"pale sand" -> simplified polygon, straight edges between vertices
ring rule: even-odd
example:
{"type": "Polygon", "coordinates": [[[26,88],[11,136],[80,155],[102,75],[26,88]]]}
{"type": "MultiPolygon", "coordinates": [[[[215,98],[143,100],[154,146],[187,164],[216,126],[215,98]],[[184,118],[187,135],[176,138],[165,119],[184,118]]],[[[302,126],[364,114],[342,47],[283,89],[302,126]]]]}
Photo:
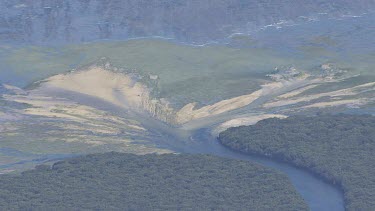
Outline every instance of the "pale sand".
{"type": "Polygon", "coordinates": [[[298,89],[282,95],[278,96],[278,98],[289,98],[294,97],[301,94],[306,91],[316,87],[320,85],[316,84],[311,84],[313,85],[309,85],[298,89]]]}
{"type": "Polygon", "coordinates": [[[213,130],[212,134],[216,136],[220,133],[232,127],[245,126],[253,125],[262,120],[272,118],[277,118],[281,119],[289,117],[285,115],[275,114],[263,114],[261,115],[246,117],[238,118],[227,121],[221,124],[213,130]]]}
{"type": "Polygon", "coordinates": [[[125,107],[133,106],[134,107],[139,107],[142,103],[142,95],[148,95],[148,91],[146,87],[139,83],[132,80],[131,77],[125,74],[111,72],[101,68],[93,67],[89,69],[66,74],[61,74],[51,77],[44,81],[38,89],[41,90],[50,90],[56,88],[68,91],[71,91],[95,97],[106,101],[118,106],[125,107]]]}
{"type": "Polygon", "coordinates": [[[237,97],[230,99],[221,101],[212,105],[202,107],[202,108],[194,110],[196,103],[192,103],[188,104],[182,108],[178,113],[177,111],[176,119],[178,123],[184,123],[189,121],[195,119],[206,117],[219,114],[240,108],[248,105],[253,102],[257,99],[262,95],[262,91],[260,90],[251,94],[237,97]]]}
{"type": "Polygon", "coordinates": [[[145,131],[146,129],[141,126],[136,124],[136,122],[130,123],[119,117],[111,115],[108,113],[89,106],[79,104],[67,99],[56,97],[51,97],[57,89],[88,95],[101,99],[113,104],[124,107],[131,105],[135,108],[140,109],[144,99],[140,99],[148,94],[148,90],[142,85],[134,81],[127,74],[116,73],[99,68],[93,68],[86,70],[64,74],[60,74],[49,78],[41,82],[37,88],[26,92],[18,88],[10,87],[23,94],[8,95],[4,95],[5,100],[28,104],[33,107],[22,110],[23,114],[43,116],[53,118],[62,118],[66,120],[89,124],[91,122],[112,122],[113,126],[130,128],[134,130],[140,130],[145,131]]]}
{"type": "Polygon", "coordinates": [[[61,113],[51,112],[51,110],[47,110],[39,108],[29,108],[24,110],[24,114],[40,116],[48,117],[53,118],[62,118],[66,120],[77,121],[83,121],[81,118],[75,117],[74,116],[61,113]]]}
{"type": "MultiPolygon", "coordinates": [[[[169,102],[164,99],[151,99],[150,92],[146,86],[132,79],[131,75],[109,71],[99,67],[90,67],[89,69],[64,74],[60,74],[49,78],[41,82],[39,87],[31,92],[30,95],[35,96],[52,95],[54,90],[58,90],[69,91],[94,97],[129,110],[148,113],[160,120],[171,123],[183,124],[193,120],[213,116],[244,107],[249,105],[262,96],[266,96],[285,87],[289,87],[296,83],[307,80],[307,76],[290,79],[280,79],[277,81],[263,85],[261,89],[250,94],[227,99],[214,104],[195,109],[197,103],[190,103],[186,105],[181,109],[177,111],[169,107],[169,102]]],[[[52,116],[67,118],[68,110],[62,114],[52,114],[47,112],[34,109],[27,110],[27,113],[52,116]]],[[[53,102],[47,102],[43,99],[38,100],[34,97],[32,105],[40,107],[52,106],[53,102]]],[[[312,87],[312,86],[284,95],[284,97],[288,97],[294,96],[312,87]]],[[[18,101],[27,103],[27,100],[17,99],[18,101]]],[[[286,102],[286,104],[291,103],[295,102],[286,102]]],[[[85,116],[82,112],[81,116],[85,116]]]]}
{"type": "MultiPolygon", "coordinates": [[[[283,93],[274,101],[266,103],[260,106],[267,109],[270,108],[293,105],[304,102],[309,102],[324,97],[332,97],[351,96],[355,95],[360,91],[375,86],[375,82],[361,85],[354,87],[330,92],[298,97],[302,93],[317,86],[322,83],[327,82],[322,78],[312,78],[308,75],[290,79],[279,76],[276,82],[266,83],[258,90],[249,94],[228,99],[196,109],[196,103],[190,103],[177,111],[169,107],[169,102],[165,99],[153,99],[150,95],[150,90],[144,85],[137,81],[129,74],[114,72],[98,67],[90,67],[88,69],[56,75],[40,82],[38,87],[26,93],[20,88],[8,87],[22,94],[10,95],[5,96],[6,99],[17,102],[29,104],[34,107],[23,110],[24,114],[43,116],[53,118],[63,118],[67,120],[88,124],[104,121],[110,122],[114,125],[116,124],[136,130],[147,130],[138,124],[131,124],[127,121],[93,108],[87,105],[81,105],[78,103],[87,104],[75,98],[75,102],[61,98],[50,96],[58,96],[57,92],[62,93],[66,91],[90,96],[120,107],[126,110],[147,113],[158,119],[169,123],[182,125],[191,121],[203,118],[211,117],[248,106],[261,97],[268,98],[276,93],[283,93]],[[293,91],[286,93],[281,90],[293,89],[293,91]]],[[[101,130],[94,129],[97,133],[101,130]]]]}
{"type": "MultiPolygon", "coordinates": [[[[14,95],[3,95],[6,100],[30,105],[29,108],[23,109],[16,111],[21,115],[33,115],[45,118],[58,118],[62,119],[62,124],[55,125],[66,131],[72,131],[72,136],[68,135],[63,139],[53,140],[54,134],[51,134],[51,138],[47,141],[55,141],[78,142],[93,145],[98,145],[107,144],[106,141],[92,139],[93,136],[100,135],[118,136],[127,134],[130,135],[145,133],[146,129],[140,125],[137,121],[126,119],[102,110],[67,99],[55,96],[64,96],[56,93],[64,93],[60,91],[71,91],[78,94],[89,95],[126,109],[140,110],[145,111],[142,107],[145,103],[153,102],[158,103],[149,98],[147,88],[141,84],[134,81],[127,74],[116,73],[98,68],[92,68],[87,70],[57,75],[40,82],[38,87],[28,91],[12,87],[14,95]],[[87,136],[78,134],[81,133],[85,134],[89,132],[93,135],[87,136]]],[[[122,139],[119,143],[125,147],[133,142],[133,140],[122,139]]],[[[142,151],[162,152],[162,150],[154,149],[147,147],[142,151]]],[[[4,127],[0,127],[0,131],[5,131],[9,129],[4,127]]],[[[162,103],[168,103],[165,99],[162,103]]],[[[0,119],[4,116],[5,115],[0,115],[0,119]]],[[[136,148],[142,148],[140,145],[136,148]]]]}
{"type": "MultiPolygon", "coordinates": [[[[30,104],[31,107],[18,112],[22,114],[31,115],[35,115],[50,118],[60,118],[64,120],[82,124],[82,130],[90,131],[93,133],[98,134],[117,135],[121,133],[124,128],[130,131],[138,130],[141,131],[146,131],[146,129],[139,125],[137,125],[135,121],[130,122],[120,117],[116,116],[104,111],[99,110],[89,106],[81,105],[65,99],[48,97],[48,96],[35,95],[35,92],[31,92],[28,96],[20,95],[5,96],[7,100],[11,100],[17,102],[30,104]]],[[[63,129],[72,130],[80,130],[80,128],[75,127],[68,123],[63,129]]]]}
{"type": "Polygon", "coordinates": [[[367,100],[365,99],[352,99],[348,100],[341,100],[329,102],[321,102],[305,106],[302,108],[319,108],[330,107],[341,106],[356,107],[363,105],[367,103],[367,100]]]}
{"type": "Polygon", "coordinates": [[[16,94],[26,94],[26,92],[22,89],[15,86],[10,85],[6,84],[2,84],[3,87],[8,90],[16,94]]]}
{"type": "Polygon", "coordinates": [[[180,110],[176,114],[176,122],[180,124],[186,123],[192,120],[198,119],[206,117],[210,117],[215,115],[222,114],[226,112],[242,108],[249,105],[262,96],[266,95],[271,94],[276,90],[280,89],[293,83],[294,82],[284,81],[282,82],[275,82],[269,83],[262,85],[262,88],[250,94],[236,97],[229,99],[221,101],[212,105],[205,106],[201,108],[194,110],[196,103],[190,103],[186,105],[180,110]]]}
{"type": "Polygon", "coordinates": [[[73,131],[82,131],[82,132],[86,131],[90,131],[97,134],[103,134],[110,135],[108,134],[115,135],[117,134],[121,131],[117,128],[111,127],[99,125],[95,125],[91,124],[89,125],[87,124],[83,125],[67,124],[62,127],[62,128],[66,130],[73,131]]]}
{"type": "Polygon", "coordinates": [[[150,90],[146,86],[139,82],[130,75],[125,73],[114,72],[98,67],[90,67],[89,69],[64,74],[60,74],[49,78],[41,82],[39,87],[33,92],[36,93],[53,94],[54,91],[68,91],[79,94],[87,95],[104,101],[111,104],[121,107],[125,109],[143,113],[147,112],[152,116],[158,119],[166,122],[170,121],[174,115],[174,110],[169,107],[169,102],[164,99],[155,99],[150,96],[150,90]]]}
{"type": "Polygon", "coordinates": [[[331,97],[350,96],[354,96],[358,94],[359,92],[364,91],[371,91],[374,89],[368,89],[362,90],[360,89],[368,88],[372,88],[375,84],[374,82],[372,82],[350,88],[338,90],[330,92],[316,94],[288,100],[282,100],[266,103],[262,106],[265,108],[271,108],[284,106],[288,106],[304,102],[308,102],[314,100],[316,100],[323,97],[331,97]]]}

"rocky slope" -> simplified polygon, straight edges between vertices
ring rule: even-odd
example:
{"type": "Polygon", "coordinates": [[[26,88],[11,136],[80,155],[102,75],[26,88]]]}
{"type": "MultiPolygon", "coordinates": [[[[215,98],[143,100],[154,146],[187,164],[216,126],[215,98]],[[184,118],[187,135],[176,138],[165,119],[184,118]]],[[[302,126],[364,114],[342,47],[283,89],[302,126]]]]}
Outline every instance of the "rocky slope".
{"type": "Polygon", "coordinates": [[[229,36],[234,33],[248,33],[270,24],[281,23],[288,21],[300,21],[309,20],[323,14],[332,17],[347,15],[356,15],[372,11],[375,7],[375,0],[333,0],[325,1],[307,0],[303,1],[291,0],[278,0],[274,1],[266,0],[192,0],[188,1],[180,0],[173,1],[161,0],[54,0],[2,0],[0,4],[0,40],[15,41],[22,41],[36,43],[59,43],[89,41],[101,39],[123,39],[146,36],[158,36],[174,38],[180,41],[199,43],[215,40],[219,40],[229,36]]]}

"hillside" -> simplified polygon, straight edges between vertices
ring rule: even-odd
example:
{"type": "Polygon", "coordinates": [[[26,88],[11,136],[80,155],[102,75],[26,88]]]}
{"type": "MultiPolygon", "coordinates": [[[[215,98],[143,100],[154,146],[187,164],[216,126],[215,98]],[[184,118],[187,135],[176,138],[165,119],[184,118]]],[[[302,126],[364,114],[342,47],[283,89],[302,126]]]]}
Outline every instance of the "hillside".
{"type": "Polygon", "coordinates": [[[345,196],[347,210],[372,210],[375,206],[374,202],[375,194],[375,180],[373,176],[375,173],[375,160],[373,154],[375,147],[375,117],[371,116],[357,116],[345,115],[331,116],[322,116],[310,117],[296,116],[281,120],[279,119],[270,119],[262,121],[255,125],[232,128],[220,134],[220,142],[226,146],[235,150],[247,153],[263,155],[288,162],[300,167],[305,168],[319,175],[334,184],[338,185],[343,189],[345,196]]]}
{"type": "Polygon", "coordinates": [[[46,166],[38,166],[35,170],[27,171],[19,175],[4,175],[0,177],[0,209],[5,210],[107,210],[245,210],[307,210],[307,206],[302,199],[296,192],[286,176],[273,170],[243,161],[239,161],[203,155],[154,155],[139,156],[128,154],[112,153],[89,155],[55,163],[52,167],[46,166]]]}

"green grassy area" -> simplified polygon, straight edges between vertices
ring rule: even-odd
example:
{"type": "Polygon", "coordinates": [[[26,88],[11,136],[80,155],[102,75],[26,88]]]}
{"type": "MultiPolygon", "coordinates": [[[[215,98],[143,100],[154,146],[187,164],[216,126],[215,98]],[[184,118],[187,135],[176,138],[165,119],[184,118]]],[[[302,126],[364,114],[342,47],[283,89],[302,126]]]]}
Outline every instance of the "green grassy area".
{"type": "Polygon", "coordinates": [[[31,73],[45,77],[50,74],[54,74],[66,71],[74,67],[86,64],[102,57],[108,57],[114,65],[128,69],[135,69],[141,72],[158,74],[162,83],[181,81],[194,77],[210,75],[216,73],[249,72],[249,70],[256,71],[267,69],[270,65],[265,63],[266,59],[272,59],[274,64],[282,64],[286,62],[271,51],[256,49],[233,49],[222,46],[210,47],[196,47],[173,43],[160,40],[134,40],[125,42],[103,42],[75,45],[71,45],[53,48],[47,47],[39,47],[33,46],[12,50],[5,60],[5,62],[11,65],[15,72],[20,74],[31,73]]]}
{"type": "Polygon", "coordinates": [[[371,55],[362,56],[358,55],[347,58],[341,59],[339,55],[326,49],[314,50],[315,46],[301,46],[302,52],[293,56],[269,49],[254,48],[250,47],[244,48],[238,48],[227,46],[213,46],[197,47],[169,42],[165,40],[151,39],[141,39],[139,40],[103,42],[61,46],[57,47],[34,46],[9,48],[3,46],[0,50],[1,55],[0,60],[12,73],[13,77],[19,77],[18,83],[27,86],[32,82],[40,80],[55,74],[62,73],[85,65],[104,57],[108,58],[114,66],[125,72],[135,71],[144,76],[153,75],[159,75],[157,95],[170,99],[178,107],[190,102],[196,101],[202,104],[208,104],[224,99],[245,94],[255,90],[267,79],[265,75],[273,71],[275,67],[286,66],[292,66],[305,70],[309,70],[317,67],[326,62],[332,62],[355,73],[361,72],[370,73],[369,69],[374,66],[370,61],[375,56],[371,55]]]}
{"type": "Polygon", "coordinates": [[[245,94],[258,88],[264,79],[266,74],[272,71],[275,67],[294,63],[292,58],[285,57],[281,54],[268,49],[239,49],[223,46],[217,46],[197,47],[173,43],[163,40],[154,40],[138,40],[111,42],[103,42],[55,47],[30,46],[19,48],[2,48],[1,60],[19,79],[25,87],[34,81],[43,79],[55,74],[62,73],[98,60],[103,57],[108,58],[113,65],[127,72],[134,71],[146,76],[151,75],[159,75],[158,90],[160,97],[170,98],[178,106],[194,101],[205,104],[214,102],[218,100],[245,94]]]}

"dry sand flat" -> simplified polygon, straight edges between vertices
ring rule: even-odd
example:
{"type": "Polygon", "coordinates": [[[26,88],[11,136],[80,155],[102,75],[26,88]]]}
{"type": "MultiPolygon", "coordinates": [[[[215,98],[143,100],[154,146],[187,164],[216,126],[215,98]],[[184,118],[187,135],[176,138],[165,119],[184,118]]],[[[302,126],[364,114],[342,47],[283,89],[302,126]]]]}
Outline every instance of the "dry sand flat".
{"type": "Polygon", "coordinates": [[[251,104],[258,99],[262,97],[266,97],[275,93],[283,89],[287,89],[288,87],[292,87],[296,85],[304,82],[305,78],[296,78],[298,79],[286,80],[281,80],[274,82],[266,83],[260,87],[262,88],[250,94],[236,97],[229,99],[221,101],[212,105],[205,106],[199,109],[194,110],[196,103],[192,103],[188,104],[178,111],[176,115],[177,123],[182,124],[186,123],[192,120],[213,116],[231,111],[245,107],[251,104]]]}
{"type": "Polygon", "coordinates": [[[305,87],[301,88],[298,89],[282,95],[278,96],[279,99],[284,98],[289,98],[294,97],[303,93],[308,90],[309,90],[318,86],[317,84],[311,84],[313,85],[309,85],[305,87]]]}
{"type": "Polygon", "coordinates": [[[159,119],[166,121],[168,120],[170,115],[172,115],[173,109],[169,107],[169,102],[164,99],[155,99],[151,97],[149,88],[139,82],[135,79],[133,79],[131,74],[114,72],[100,67],[93,66],[86,69],[66,74],[60,74],[47,79],[48,80],[43,81],[38,89],[41,92],[47,93],[51,90],[68,91],[93,97],[114,105],[137,112],[146,112],[159,119]]]}
{"type": "Polygon", "coordinates": [[[262,95],[262,91],[260,90],[251,94],[237,97],[230,99],[221,101],[215,104],[207,106],[205,106],[199,109],[194,110],[196,103],[192,103],[188,104],[181,109],[181,110],[177,112],[177,123],[182,124],[180,123],[185,123],[191,120],[196,119],[202,118],[224,113],[228,111],[234,110],[248,105],[253,102],[257,99],[262,95]]]}
{"type": "MultiPolygon", "coordinates": [[[[58,97],[43,96],[48,94],[42,90],[46,88],[42,86],[30,91],[26,94],[18,95],[4,95],[6,100],[15,102],[28,104],[29,108],[21,109],[15,112],[19,115],[35,115],[37,119],[41,118],[52,119],[60,119],[65,123],[60,125],[56,123],[53,124],[62,130],[69,131],[81,131],[81,133],[85,133],[89,132],[94,135],[118,135],[123,133],[123,131],[139,131],[139,133],[143,133],[147,130],[144,128],[135,121],[129,121],[119,116],[114,115],[109,112],[100,110],[87,105],[82,105],[71,100],[58,97]]],[[[80,132],[70,137],[62,139],[67,142],[78,142],[96,145],[104,144],[106,142],[95,141],[86,136],[77,137],[80,132]]],[[[57,141],[63,138],[58,138],[57,141]]],[[[62,135],[55,135],[58,137],[62,135]]],[[[38,121],[43,121],[42,119],[38,121]]]]}
{"type": "Polygon", "coordinates": [[[305,103],[325,97],[329,97],[331,98],[338,97],[351,96],[355,96],[359,94],[359,93],[373,91],[374,89],[375,83],[371,82],[350,88],[338,90],[330,92],[316,94],[299,97],[295,98],[270,102],[263,105],[264,108],[272,108],[277,107],[294,105],[300,103],[305,103]]]}
{"type": "Polygon", "coordinates": [[[272,118],[279,118],[281,119],[286,118],[289,116],[278,114],[262,114],[264,115],[259,115],[247,117],[236,118],[225,122],[221,124],[214,129],[212,133],[215,135],[217,135],[222,132],[232,127],[245,126],[253,125],[262,120],[272,118]]]}
{"type": "Polygon", "coordinates": [[[47,79],[41,85],[38,89],[40,90],[59,89],[75,92],[99,98],[116,105],[123,107],[136,107],[141,105],[143,95],[147,95],[147,88],[139,83],[132,80],[131,77],[124,74],[115,73],[98,67],[94,67],[86,70],[73,72],[66,74],[60,74],[47,79]],[[114,93],[115,92],[122,96],[117,97],[114,93]],[[119,97],[123,97],[123,100],[119,97]]]}
{"type": "MultiPolygon", "coordinates": [[[[13,101],[32,105],[32,107],[24,110],[25,114],[62,118],[78,121],[85,121],[85,118],[99,118],[102,114],[96,117],[91,108],[83,106],[63,98],[54,97],[54,90],[62,90],[91,96],[123,108],[139,112],[148,112],[160,119],[164,120],[169,119],[165,116],[175,116],[174,119],[170,119],[172,123],[182,124],[197,119],[210,117],[248,106],[261,97],[266,97],[283,88],[291,87],[295,84],[303,82],[308,85],[280,95],[275,99],[283,99],[263,104],[264,109],[296,104],[302,102],[307,102],[328,96],[333,97],[347,96],[354,95],[362,89],[374,87],[374,83],[363,84],[352,88],[294,98],[293,97],[301,94],[305,91],[318,86],[318,84],[307,84],[311,82],[316,82],[317,79],[309,80],[305,77],[290,80],[278,79],[280,81],[264,84],[261,89],[250,94],[236,97],[218,102],[212,105],[208,105],[198,109],[194,109],[197,103],[189,103],[178,111],[174,111],[169,106],[168,101],[164,99],[160,100],[151,98],[147,87],[136,81],[126,74],[112,72],[98,67],[93,67],[86,70],[57,75],[49,78],[41,82],[37,88],[30,91],[26,94],[23,90],[13,87],[9,88],[17,91],[18,95],[5,95],[5,99],[13,101]]],[[[115,120],[116,116],[111,119],[115,120]]]]}
{"type": "MultiPolygon", "coordinates": [[[[119,115],[103,108],[93,107],[89,101],[81,100],[81,96],[87,96],[118,107],[129,113],[139,113],[178,126],[183,130],[189,131],[204,127],[215,127],[213,133],[217,133],[231,127],[253,124],[263,119],[270,118],[285,118],[290,111],[286,106],[294,105],[296,109],[307,109],[320,107],[364,105],[368,102],[364,99],[346,99],[350,97],[355,97],[360,93],[374,90],[375,83],[368,83],[344,89],[323,93],[304,95],[304,92],[312,89],[322,84],[334,81],[332,77],[324,78],[319,76],[315,77],[307,74],[295,74],[297,70],[289,71],[285,75],[277,74],[270,77],[275,81],[270,81],[261,86],[259,90],[246,95],[238,96],[199,108],[195,108],[197,103],[189,103],[179,110],[172,109],[167,99],[157,99],[152,97],[149,88],[140,82],[133,74],[121,73],[97,66],[91,66],[81,70],[56,75],[39,82],[34,88],[25,91],[16,87],[6,86],[13,94],[8,94],[3,96],[6,100],[15,102],[29,104],[28,108],[15,111],[19,115],[32,115],[49,119],[59,118],[65,121],[69,121],[73,124],[58,126],[64,131],[75,131],[77,135],[69,138],[71,142],[78,141],[84,137],[88,139],[88,135],[82,135],[84,131],[90,131],[92,136],[111,135],[115,136],[119,135],[136,136],[147,133],[149,128],[139,123],[135,116],[130,118],[119,115]],[[242,113],[236,114],[230,112],[242,109],[242,113]]],[[[93,139],[91,143],[97,145],[103,144],[99,141],[93,139]]],[[[8,114],[3,112],[0,116],[4,120],[8,114]]],[[[129,143],[125,139],[124,144],[129,143]]]]}
{"type": "Polygon", "coordinates": [[[117,106],[134,111],[143,112],[147,112],[156,117],[162,120],[168,120],[171,115],[175,116],[175,120],[171,120],[172,124],[174,121],[179,124],[185,123],[191,120],[217,115],[249,105],[261,96],[281,87],[283,84],[279,82],[264,85],[261,89],[250,94],[236,97],[218,102],[198,109],[194,109],[195,103],[188,104],[180,110],[176,112],[169,108],[169,104],[167,100],[163,99],[160,100],[151,98],[147,87],[133,79],[130,75],[120,73],[116,73],[99,67],[91,67],[84,70],[61,74],[51,77],[41,82],[37,88],[30,91],[27,95],[7,96],[7,100],[12,100],[17,102],[30,104],[35,107],[25,110],[26,114],[42,115],[52,117],[68,118],[77,120],[77,115],[82,116],[87,116],[84,109],[80,109],[80,113],[75,109],[75,115],[71,115],[68,111],[56,113],[51,111],[58,110],[56,105],[69,105],[70,102],[63,99],[48,97],[53,96],[55,91],[67,91],[90,96],[97,98],[117,106]]]}
{"type": "Polygon", "coordinates": [[[322,102],[316,103],[302,107],[305,108],[321,108],[339,106],[343,106],[354,107],[358,107],[367,103],[367,99],[352,99],[348,100],[342,100],[327,102],[322,102]]]}

